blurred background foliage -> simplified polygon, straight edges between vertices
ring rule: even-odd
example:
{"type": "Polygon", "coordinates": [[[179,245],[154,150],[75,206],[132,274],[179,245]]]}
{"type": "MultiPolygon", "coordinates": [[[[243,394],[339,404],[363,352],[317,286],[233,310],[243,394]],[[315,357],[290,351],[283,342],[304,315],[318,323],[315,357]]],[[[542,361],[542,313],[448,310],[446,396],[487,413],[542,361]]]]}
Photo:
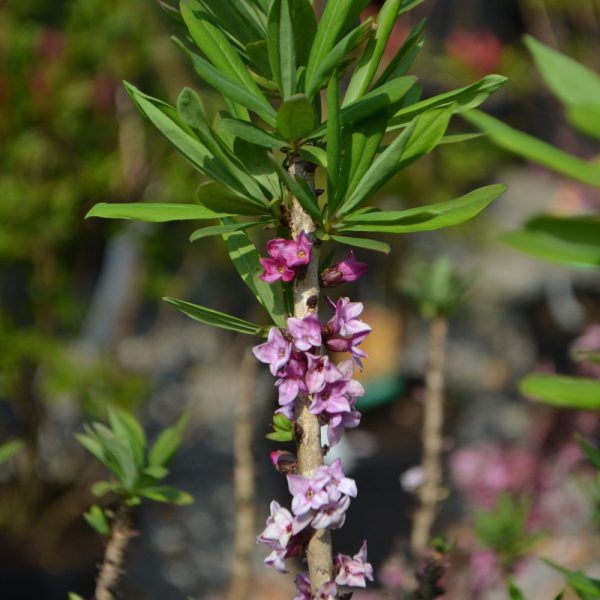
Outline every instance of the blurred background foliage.
{"type": "MultiPolygon", "coordinates": [[[[188,244],[192,223],[155,226],[82,219],[89,208],[99,201],[189,202],[201,180],[137,113],[120,84],[126,79],[147,93],[174,102],[181,87],[199,87],[184,59],[169,39],[173,25],[155,3],[139,0],[5,0],[0,6],[0,441],[19,439],[25,446],[0,466],[0,591],[6,600],[64,598],[68,589],[89,590],[101,548],[80,515],[91,504],[90,483],[102,475],[72,438],[84,419],[103,419],[110,404],[137,411],[155,432],[188,404],[192,410],[187,452],[173,467],[176,482],[196,481],[191,490],[200,506],[181,518],[161,512],[165,527],[142,515],[138,524],[144,538],[135,548],[126,598],[207,597],[227,584],[232,530],[225,525],[233,510],[231,409],[235,400],[241,342],[236,337],[185,322],[158,301],[164,295],[190,298],[248,318],[252,305],[217,240],[188,244]]],[[[505,567],[494,550],[517,542],[514,527],[504,536],[498,520],[480,513],[473,529],[473,511],[528,508],[519,525],[549,556],[567,544],[571,568],[585,568],[599,541],[588,536],[597,506],[587,507],[585,462],[573,453],[572,433],[598,434],[595,413],[559,412],[524,402],[515,383],[534,368],[576,375],[581,367],[569,358],[569,345],[600,317],[598,277],[541,265],[499,245],[497,234],[520,225],[535,213],[586,214],[599,212],[599,191],[549,174],[499,150],[483,137],[442,147],[391,182],[379,195],[378,202],[391,206],[440,201],[492,180],[510,183],[509,196],[473,222],[444,232],[392,240],[392,260],[369,256],[372,271],[358,291],[371,308],[365,319],[375,327],[365,385],[372,390],[364,431],[351,438],[344,452],[362,491],[348,525],[378,514],[369,533],[370,555],[379,574],[377,583],[392,595],[410,587],[411,577],[402,564],[412,499],[398,484],[400,474],[418,461],[418,432],[426,333],[416,309],[400,298],[398,275],[443,251],[478,278],[451,326],[448,433],[453,490],[441,522],[460,543],[455,568],[476,569],[478,578],[458,577],[453,597],[487,598],[505,567]],[[567,522],[554,522],[564,506],[576,506],[567,522]],[[565,533],[587,531],[576,548],[565,533]],[[550,533],[538,541],[533,529],[550,533]]],[[[508,76],[510,81],[483,108],[509,124],[586,159],[598,154],[598,143],[573,131],[564,120],[560,106],[544,86],[520,40],[526,32],[600,72],[600,8],[595,0],[428,0],[399,21],[390,48],[391,54],[421,18],[427,17],[425,49],[413,67],[429,95],[464,85],[492,71],[508,76]]],[[[269,383],[257,381],[256,454],[266,499],[279,484],[266,465],[269,383]]],[[[340,545],[358,546],[362,532],[349,530],[338,537],[340,545]]],[[[290,597],[278,579],[267,586],[271,598],[290,597]]],[[[527,564],[520,551],[510,555],[518,574],[527,564]]],[[[466,122],[454,119],[455,132],[471,131],[466,122]]],[[[269,597],[257,581],[258,598],[269,597]]]]}

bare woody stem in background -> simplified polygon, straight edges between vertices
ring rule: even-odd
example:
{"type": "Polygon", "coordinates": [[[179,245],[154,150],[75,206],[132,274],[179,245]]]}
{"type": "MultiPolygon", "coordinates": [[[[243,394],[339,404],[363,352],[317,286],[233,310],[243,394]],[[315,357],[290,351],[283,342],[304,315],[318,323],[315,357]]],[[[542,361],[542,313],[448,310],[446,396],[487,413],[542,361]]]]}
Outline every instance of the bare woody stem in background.
{"type": "Polygon", "coordinates": [[[97,581],[95,596],[95,600],[113,600],[117,597],[116,592],[121,577],[124,572],[123,566],[127,549],[131,539],[137,534],[132,530],[131,509],[124,505],[120,505],[113,520],[111,531],[111,535],[106,548],[103,561],[97,581]]]}
{"type": "Polygon", "coordinates": [[[249,351],[245,351],[241,367],[241,391],[236,406],[234,437],[234,460],[235,517],[236,521],[231,583],[228,594],[228,600],[245,600],[249,597],[251,576],[251,562],[252,550],[255,544],[255,484],[254,463],[252,454],[253,412],[253,391],[255,387],[256,361],[249,351]]]}
{"type": "Polygon", "coordinates": [[[422,465],[424,477],[424,481],[419,490],[420,505],[415,515],[411,539],[411,547],[415,557],[419,557],[428,546],[430,539],[432,527],[435,521],[437,504],[442,497],[442,459],[443,437],[444,401],[446,344],[448,324],[445,317],[438,317],[431,322],[430,331],[429,361],[426,377],[426,391],[424,405],[424,417],[422,433],[423,452],[422,465]]]}
{"type": "MultiPolygon", "coordinates": [[[[300,434],[296,441],[298,465],[298,474],[309,477],[314,473],[315,469],[323,464],[323,458],[320,432],[321,428],[318,416],[312,414],[309,410],[310,401],[307,397],[299,396],[295,403],[296,420],[300,434]]],[[[325,584],[332,580],[333,574],[332,548],[330,530],[316,530],[309,542],[306,551],[310,579],[313,593],[325,584]]],[[[312,260],[307,266],[305,273],[296,279],[294,285],[294,317],[301,319],[317,312],[319,293],[319,255],[318,244],[313,244],[312,260]]],[[[292,198],[290,217],[290,225],[293,239],[297,240],[303,230],[314,243],[315,225],[310,217],[303,209],[296,198],[292,198]]],[[[314,191],[314,172],[311,164],[301,161],[295,161],[290,168],[291,175],[297,179],[302,178],[314,191]]]]}

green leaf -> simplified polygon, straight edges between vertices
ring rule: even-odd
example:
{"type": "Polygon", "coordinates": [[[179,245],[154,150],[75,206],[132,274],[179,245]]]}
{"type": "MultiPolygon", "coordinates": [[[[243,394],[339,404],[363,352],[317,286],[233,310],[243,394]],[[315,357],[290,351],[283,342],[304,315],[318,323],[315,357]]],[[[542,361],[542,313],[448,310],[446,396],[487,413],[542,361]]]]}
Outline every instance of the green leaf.
{"type": "Polygon", "coordinates": [[[74,435],[78,442],[103,464],[107,466],[104,450],[97,437],[93,431],[86,426],[84,427],[86,434],[79,433],[74,435]]]}
{"type": "Polygon", "coordinates": [[[339,181],[341,162],[341,153],[342,149],[341,142],[342,130],[341,115],[340,94],[338,76],[336,72],[329,82],[327,89],[327,98],[328,116],[326,132],[327,136],[327,172],[328,192],[329,210],[332,214],[336,207],[337,189],[339,181]]]}
{"type": "Polygon", "coordinates": [[[422,18],[417,25],[412,30],[398,51],[383,72],[374,87],[376,88],[389,81],[406,73],[415,59],[423,45],[423,31],[426,20],[422,18]]]}
{"type": "Polygon", "coordinates": [[[312,191],[303,185],[305,182],[301,179],[296,179],[284,168],[276,161],[272,161],[281,179],[286,186],[297,199],[304,209],[312,218],[316,222],[322,224],[323,219],[322,214],[312,191]]]}
{"type": "MultiPolygon", "coordinates": [[[[68,600],[85,600],[83,597],[75,593],[71,592],[68,595],[68,600]]],[[[160,5],[160,2],[159,3],[160,5]]]]}
{"type": "Polygon", "coordinates": [[[578,434],[575,437],[575,438],[583,453],[594,466],[596,469],[600,470],[600,450],[591,445],[584,437],[578,434]]]}
{"type": "Polygon", "coordinates": [[[289,98],[294,92],[296,77],[296,46],[294,36],[292,0],[273,0],[268,20],[268,28],[267,43],[269,59],[273,78],[277,85],[283,98],[289,98]]]}
{"type": "Polygon", "coordinates": [[[547,85],[562,103],[568,106],[575,104],[593,104],[597,106],[600,104],[600,77],[595,73],[578,62],[543,44],[527,34],[523,39],[533,57],[539,70],[547,85]]]}
{"type": "Polygon", "coordinates": [[[451,144],[456,143],[460,143],[485,136],[485,133],[465,133],[461,134],[449,134],[442,137],[438,143],[438,145],[451,144]]]}
{"type": "Polygon", "coordinates": [[[366,39],[372,33],[372,19],[369,18],[341,39],[331,50],[325,57],[323,61],[317,66],[313,74],[312,78],[306,78],[306,93],[308,97],[313,98],[337,69],[341,67],[348,59],[349,54],[366,39]]]}
{"type": "Polygon", "coordinates": [[[237,231],[242,231],[262,224],[259,222],[246,222],[244,223],[232,223],[206,227],[194,231],[189,238],[191,243],[192,242],[212,236],[227,234],[237,231]]]}
{"type": "Polygon", "coordinates": [[[306,80],[307,84],[311,82],[316,71],[337,42],[351,13],[356,0],[331,0],[326,3],[323,14],[318,24],[316,33],[308,61],[306,72],[306,80]]]}
{"type": "Polygon", "coordinates": [[[6,462],[20,451],[24,446],[23,441],[16,439],[15,440],[11,440],[0,445],[0,466],[6,462]]]}
{"type": "Polygon", "coordinates": [[[138,421],[131,415],[121,410],[109,407],[108,412],[109,422],[114,433],[129,444],[134,455],[136,467],[139,469],[144,465],[144,455],[146,447],[146,437],[143,429],[138,421]]]}
{"type": "Polygon", "coordinates": [[[546,559],[543,559],[545,563],[553,569],[559,572],[564,576],[568,583],[578,594],[583,600],[591,600],[600,597],[600,581],[592,578],[579,571],[575,572],[564,568],[546,559]]]}
{"type": "Polygon", "coordinates": [[[584,269],[600,268],[600,219],[595,216],[571,217],[555,217],[548,215],[542,215],[527,222],[524,228],[518,231],[504,233],[500,238],[503,242],[520,251],[532,256],[556,263],[584,269]]]}
{"type": "Polygon", "coordinates": [[[519,388],[522,394],[552,406],[582,410],[600,410],[600,381],[585,378],[549,375],[545,374],[534,374],[526,377],[520,381],[519,388]]]}
{"type": "Polygon", "coordinates": [[[165,478],[169,473],[168,469],[161,466],[156,465],[147,467],[143,471],[144,475],[148,475],[154,479],[159,480],[165,478]]]}
{"type": "Polygon", "coordinates": [[[242,231],[223,235],[227,244],[230,257],[242,279],[253,293],[259,302],[267,311],[276,325],[282,328],[286,327],[283,299],[280,286],[270,285],[260,279],[262,270],[259,260],[259,255],[254,245],[246,233],[242,231]]]}
{"type": "Polygon", "coordinates": [[[264,130],[251,123],[239,119],[229,118],[223,118],[214,129],[218,132],[220,130],[225,131],[250,143],[266,148],[271,148],[278,149],[284,147],[286,143],[271,133],[264,130]]]}
{"type": "Polygon", "coordinates": [[[304,145],[299,148],[298,153],[301,158],[306,161],[317,165],[325,169],[328,169],[328,156],[327,151],[320,147],[309,145],[304,145]]]}
{"type": "Polygon", "coordinates": [[[567,110],[567,118],[572,124],[582,132],[597,139],[600,139],[600,101],[596,104],[574,104],[569,106],[567,110]]]}
{"type": "Polygon", "coordinates": [[[167,486],[151,486],[140,489],[137,493],[141,496],[154,501],[179,505],[189,505],[194,502],[194,498],[189,493],[167,486]]]}
{"type": "Polygon", "coordinates": [[[296,63],[298,67],[307,65],[317,29],[317,24],[314,10],[309,0],[291,0],[293,15],[292,21],[294,32],[296,59],[296,63]]]}
{"type": "Polygon", "coordinates": [[[83,514],[84,518],[91,527],[102,536],[109,536],[111,531],[110,525],[105,513],[104,510],[97,505],[92,505],[88,511],[83,514]]]}
{"type": "Polygon", "coordinates": [[[111,492],[119,493],[121,490],[121,484],[115,481],[100,481],[93,484],[91,488],[91,493],[96,496],[99,497],[111,492]]]}
{"type": "Polygon", "coordinates": [[[383,211],[373,212],[357,215],[348,215],[340,226],[345,231],[355,231],[395,233],[409,233],[421,231],[429,231],[462,223],[474,217],[479,213],[506,190],[506,185],[490,185],[475,190],[461,197],[448,201],[437,203],[400,211],[383,211]]]}
{"type": "Polygon", "coordinates": [[[293,432],[289,431],[276,430],[276,431],[270,433],[265,436],[267,439],[278,442],[287,442],[293,440],[293,432]]]}
{"type": "Polygon", "coordinates": [[[397,137],[369,168],[352,193],[339,209],[338,214],[346,214],[363,205],[369,198],[398,172],[433,149],[445,133],[453,111],[453,106],[431,110],[421,115],[401,134],[397,137]]]}
{"type": "Polygon", "coordinates": [[[181,14],[193,40],[197,46],[217,69],[244,87],[259,100],[264,103],[268,103],[265,97],[251,76],[242,60],[223,32],[214,22],[210,15],[194,0],[184,0],[180,1],[181,14]]]}
{"type": "Polygon", "coordinates": [[[196,198],[201,205],[210,211],[217,215],[223,216],[230,215],[255,216],[261,216],[270,215],[269,209],[266,205],[254,200],[248,198],[228,189],[220,183],[208,183],[198,187],[196,194],[196,198]]]}
{"type": "Polygon", "coordinates": [[[175,40],[182,49],[188,54],[197,73],[204,81],[231,101],[240,104],[255,113],[271,126],[275,126],[275,111],[269,103],[258,98],[244,87],[214,67],[206,60],[188,49],[179,41],[175,40]]]}
{"type": "Polygon", "coordinates": [[[121,482],[126,490],[130,492],[133,490],[138,474],[135,457],[133,449],[129,443],[114,433],[107,427],[100,423],[94,423],[93,428],[99,442],[101,444],[104,457],[104,463],[121,482]]]}
{"type": "Polygon", "coordinates": [[[509,577],[508,584],[508,589],[510,600],[526,600],[526,598],[520,589],[516,585],[513,579],[509,577]]]}
{"type": "Polygon", "coordinates": [[[314,129],[315,123],[315,114],[313,106],[310,100],[304,94],[297,94],[286,99],[281,105],[277,113],[277,126],[278,130],[284,139],[291,142],[295,142],[305,137],[314,129]]]}
{"type": "Polygon", "coordinates": [[[459,113],[478,106],[507,81],[506,77],[499,75],[489,75],[470,85],[420,101],[397,111],[388,126],[388,131],[399,127],[403,127],[418,115],[430,109],[454,105],[454,112],[459,113]]]}
{"type": "Polygon", "coordinates": [[[469,111],[462,114],[463,118],[486,133],[494,143],[506,150],[551,169],[556,172],[587,184],[600,187],[600,168],[596,165],[587,162],[560,150],[534,137],[516,130],[497,119],[479,111],[469,111]]]}
{"type": "Polygon", "coordinates": [[[273,424],[275,429],[285,431],[293,431],[293,424],[291,420],[286,417],[283,414],[277,413],[273,415],[273,424]]]}
{"type": "Polygon", "coordinates": [[[247,2],[237,1],[209,0],[200,0],[203,7],[213,15],[216,21],[221,28],[229,33],[232,39],[238,41],[244,45],[266,38],[266,17],[263,11],[261,14],[250,7],[247,2]]]}
{"type": "Polygon", "coordinates": [[[351,103],[365,94],[369,87],[378,69],[386,47],[396,21],[400,7],[404,0],[387,0],[381,9],[376,20],[377,27],[374,35],[370,40],[354,72],[347,89],[344,100],[344,105],[351,103]]]}
{"type": "Polygon", "coordinates": [[[180,417],[176,424],[163,430],[160,434],[149,452],[148,459],[148,463],[149,467],[164,467],[170,463],[175,453],[181,444],[183,432],[187,421],[187,415],[185,414],[180,417]]]}
{"type": "Polygon", "coordinates": [[[358,238],[335,235],[331,235],[331,239],[343,244],[370,250],[381,252],[385,254],[390,254],[391,248],[389,244],[380,241],[364,238],[358,238]]]}
{"type": "Polygon", "coordinates": [[[195,320],[208,325],[250,335],[261,335],[263,327],[213,309],[206,308],[195,304],[172,298],[166,297],[162,299],[168,303],[173,305],[189,317],[195,320]]]}
{"type": "Polygon", "coordinates": [[[95,217],[118,219],[130,219],[148,222],[163,222],[189,220],[200,220],[215,219],[236,214],[231,212],[216,212],[204,206],[188,204],[144,203],[98,203],[86,214],[86,218],[95,217]]]}

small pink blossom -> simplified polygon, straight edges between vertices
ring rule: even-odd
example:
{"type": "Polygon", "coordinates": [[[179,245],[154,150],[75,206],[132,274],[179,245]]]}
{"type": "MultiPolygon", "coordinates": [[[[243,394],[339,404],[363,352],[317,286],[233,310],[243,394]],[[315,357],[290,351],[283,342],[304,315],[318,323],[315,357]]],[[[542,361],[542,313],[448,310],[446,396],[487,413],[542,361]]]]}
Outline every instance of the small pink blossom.
{"type": "Polygon", "coordinates": [[[289,331],[293,339],[293,343],[295,348],[300,351],[307,351],[314,347],[321,346],[321,325],[316,315],[310,315],[302,319],[290,317],[287,322],[289,331]]]}
{"type": "Polygon", "coordinates": [[[290,358],[292,347],[290,343],[283,336],[280,330],[276,327],[272,327],[269,332],[267,342],[254,347],[252,350],[254,355],[259,361],[270,365],[270,371],[272,375],[277,375],[277,372],[287,364],[290,358]]]}
{"type": "Polygon", "coordinates": [[[348,257],[339,263],[323,271],[321,275],[321,280],[323,287],[335,287],[345,282],[354,282],[364,275],[368,269],[368,265],[366,263],[355,261],[354,252],[350,251],[348,257]]]}
{"type": "Polygon", "coordinates": [[[336,556],[335,561],[336,576],[335,580],[337,584],[353,587],[366,587],[366,580],[373,581],[373,569],[371,564],[367,562],[367,545],[365,540],[358,553],[352,557],[345,555],[340,555],[336,556]]]}
{"type": "Polygon", "coordinates": [[[268,283],[274,282],[280,279],[285,282],[289,282],[293,280],[301,269],[303,268],[310,262],[312,253],[312,244],[304,232],[301,233],[297,241],[278,238],[270,240],[267,244],[267,252],[271,258],[260,258],[260,262],[265,272],[259,277],[264,281],[268,283]]]}

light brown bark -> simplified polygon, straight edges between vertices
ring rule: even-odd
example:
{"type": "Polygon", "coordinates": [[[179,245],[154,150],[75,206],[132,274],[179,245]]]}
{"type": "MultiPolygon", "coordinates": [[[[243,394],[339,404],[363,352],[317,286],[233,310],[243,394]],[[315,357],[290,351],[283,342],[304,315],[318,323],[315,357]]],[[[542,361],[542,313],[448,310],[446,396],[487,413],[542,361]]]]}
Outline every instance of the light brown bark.
{"type": "Polygon", "coordinates": [[[429,361],[426,377],[426,391],[424,405],[424,414],[422,434],[423,453],[422,466],[425,480],[419,490],[420,505],[415,516],[411,538],[411,547],[415,557],[420,556],[427,547],[430,540],[431,532],[435,520],[437,505],[442,496],[442,461],[445,375],[444,376],[447,333],[447,322],[445,318],[439,317],[431,322],[430,335],[429,361]]]}
{"type": "Polygon", "coordinates": [[[97,581],[95,596],[95,600],[113,600],[117,597],[116,592],[119,582],[124,570],[123,566],[127,549],[131,539],[136,535],[132,528],[131,517],[131,512],[129,508],[122,505],[118,509],[113,521],[111,531],[111,535],[106,548],[103,563],[97,581]]]}
{"type": "MultiPolygon", "coordinates": [[[[321,443],[321,429],[318,417],[309,412],[310,401],[307,397],[299,396],[295,404],[296,418],[299,434],[296,441],[298,464],[298,475],[311,476],[317,467],[323,465],[323,455],[321,443]]],[[[333,569],[331,535],[329,530],[317,530],[308,543],[306,554],[313,593],[332,579],[333,569]]],[[[317,314],[319,291],[319,252],[318,245],[314,243],[311,260],[304,274],[296,278],[294,285],[294,317],[303,318],[311,314],[317,314]]],[[[293,239],[297,239],[303,230],[313,242],[316,226],[310,217],[304,210],[296,198],[292,198],[290,210],[290,225],[293,239]]],[[[314,191],[314,175],[309,164],[297,160],[290,167],[291,176],[304,179],[314,191]]]]}

